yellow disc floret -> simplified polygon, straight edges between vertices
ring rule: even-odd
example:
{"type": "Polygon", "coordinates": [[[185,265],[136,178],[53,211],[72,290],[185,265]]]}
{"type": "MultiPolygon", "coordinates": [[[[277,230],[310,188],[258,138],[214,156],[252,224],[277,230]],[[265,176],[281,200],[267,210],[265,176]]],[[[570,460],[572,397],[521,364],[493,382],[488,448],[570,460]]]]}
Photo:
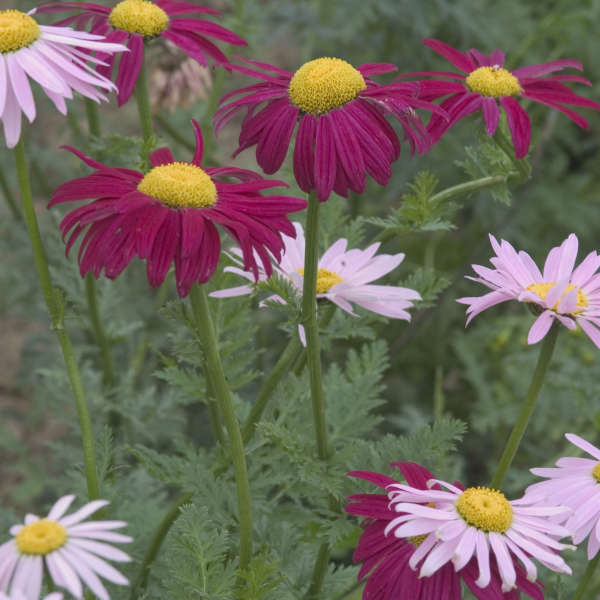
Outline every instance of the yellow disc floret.
{"type": "Polygon", "coordinates": [[[168,164],[156,166],[147,173],[137,187],[138,191],[157,199],[171,207],[184,207],[203,208],[214,205],[217,199],[217,192],[216,187],[210,176],[198,166],[189,163],[176,162],[168,164]]]}
{"type": "MultiPolygon", "coordinates": [[[[576,303],[579,310],[573,311],[574,315],[580,312],[590,304],[584,292],[576,286],[569,284],[561,297],[557,300],[552,309],[556,311],[558,310],[558,306],[564,297],[570,292],[575,289],[577,290],[577,299],[576,303]]],[[[529,285],[526,289],[533,292],[543,300],[545,300],[548,293],[556,284],[556,282],[544,282],[540,283],[529,285]]]]}
{"type": "Polygon", "coordinates": [[[316,59],[303,64],[294,74],[289,85],[289,97],[292,103],[307,113],[317,114],[324,113],[341,106],[354,99],[367,86],[360,72],[351,65],[342,59],[325,57],[316,59]]]}
{"type": "MultiPolygon", "coordinates": [[[[317,273],[316,292],[320,294],[326,293],[335,285],[342,282],[343,280],[338,274],[332,271],[325,269],[319,268],[317,273]]],[[[304,277],[304,267],[297,270],[304,277]]]]}
{"type": "Polygon", "coordinates": [[[600,483],[600,462],[598,462],[595,466],[592,471],[592,475],[597,482],[600,483]]]}
{"type": "Polygon", "coordinates": [[[25,13],[17,10],[4,10],[0,12],[0,53],[7,53],[14,52],[20,49],[28,46],[35,42],[41,35],[40,27],[34,19],[25,13]]]}
{"type": "Polygon", "coordinates": [[[166,12],[161,8],[148,0],[123,0],[116,5],[112,10],[108,18],[109,24],[118,29],[148,37],[157,36],[167,29],[169,22],[169,18],[166,12]]]}
{"type": "Polygon", "coordinates": [[[459,514],[468,524],[486,532],[491,532],[505,533],[513,523],[513,509],[502,492],[493,489],[482,487],[472,487],[465,490],[458,498],[456,505],[456,509],[459,514]]]}
{"type": "Polygon", "coordinates": [[[492,66],[481,67],[471,72],[466,78],[466,83],[469,89],[482,95],[491,97],[514,96],[521,94],[522,90],[518,80],[510,71],[496,65],[492,66]]]}
{"type": "Polygon", "coordinates": [[[36,555],[46,555],[56,550],[64,545],[68,537],[66,529],[61,525],[53,520],[43,519],[24,526],[16,536],[15,540],[18,549],[21,554],[36,555]]]}

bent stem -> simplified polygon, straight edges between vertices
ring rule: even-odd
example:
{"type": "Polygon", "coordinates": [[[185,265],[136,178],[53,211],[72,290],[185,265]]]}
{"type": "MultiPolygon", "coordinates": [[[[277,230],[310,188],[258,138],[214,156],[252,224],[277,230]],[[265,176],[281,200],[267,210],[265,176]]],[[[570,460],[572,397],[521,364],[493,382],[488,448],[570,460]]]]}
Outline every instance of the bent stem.
{"type": "Polygon", "coordinates": [[[21,139],[14,150],[16,166],[25,222],[30,239],[37,271],[44,299],[50,316],[51,324],[60,344],[74,397],[81,430],[85,474],[89,500],[99,498],[99,491],[96,468],[94,445],[91,422],[84,391],[78,367],[70,339],[64,325],[64,301],[59,291],[53,288],[50,276],[47,258],[42,242],[34,207],[26,160],[23,140],[21,139]]]}
{"type": "Polygon", "coordinates": [[[239,568],[243,570],[248,568],[252,554],[252,528],[249,484],[243,442],[239,426],[232,403],[231,395],[219,355],[214,327],[209,308],[205,287],[195,283],[191,288],[190,296],[196,327],[196,334],[202,346],[214,393],[220,408],[223,419],[229,435],[229,441],[236,483],[239,518],[240,540],[240,559],[239,568]]]}
{"type": "Polygon", "coordinates": [[[547,371],[550,364],[556,341],[560,328],[555,322],[542,342],[536,367],[520,413],[507,442],[502,455],[495,474],[490,484],[491,488],[499,490],[503,482],[507,472],[513,460],[532,414],[547,371]]]}
{"type": "Polygon", "coordinates": [[[599,561],[600,561],[600,552],[598,552],[594,558],[589,562],[577,588],[573,597],[573,600],[584,600],[584,595],[589,584],[592,579],[599,561]]]}

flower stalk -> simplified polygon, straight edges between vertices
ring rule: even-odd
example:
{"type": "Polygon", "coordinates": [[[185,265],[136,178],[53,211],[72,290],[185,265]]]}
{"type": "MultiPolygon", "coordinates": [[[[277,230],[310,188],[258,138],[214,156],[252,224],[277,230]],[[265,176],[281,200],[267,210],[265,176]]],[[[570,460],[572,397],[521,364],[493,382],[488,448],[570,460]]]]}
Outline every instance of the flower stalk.
{"type": "Polygon", "coordinates": [[[142,62],[137,82],[135,88],[135,94],[143,139],[142,145],[140,153],[140,158],[143,165],[143,170],[149,169],[149,157],[155,145],[155,138],[150,105],[149,92],[147,78],[146,59],[142,58],[142,62]]]}
{"type": "Polygon", "coordinates": [[[585,596],[586,591],[589,584],[593,578],[599,561],[600,561],[600,551],[588,564],[573,597],[573,600],[582,600],[589,596],[585,596]]]}

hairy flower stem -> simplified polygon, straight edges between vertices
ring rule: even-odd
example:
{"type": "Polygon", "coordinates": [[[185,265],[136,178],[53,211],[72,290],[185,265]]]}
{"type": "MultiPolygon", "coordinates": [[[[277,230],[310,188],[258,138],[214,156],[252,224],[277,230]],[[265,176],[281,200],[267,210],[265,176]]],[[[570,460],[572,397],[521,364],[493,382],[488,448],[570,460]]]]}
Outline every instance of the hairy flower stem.
{"type": "Polygon", "coordinates": [[[0,186],[4,194],[9,208],[15,220],[22,221],[22,216],[16,203],[8,182],[6,178],[2,169],[0,167],[0,186]]]}
{"type": "Polygon", "coordinates": [[[550,364],[559,330],[559,326],[554,323],[542,342],[536,367],[520,413],[507,442],[502,455],[495,474],[490,484],[491,488],[500,490],[507,472],[513,460],[532,414],[547,371],[550,364]]]}
{"type": "Polygon", "coordinates": [[[150,104],[146,70],[146,61],[144,57],[143,59],[135,89],[135,93],[137,104],[140,123],[142,131],[143,141],[140,156],[143,171],[148,170],[150,166],[149,157],[155,145],[155,137],[153,127],[150,104]]]}
{"type": "Polygon", "coordinates": [[[580,580],[579,584],[576,590],[572,600],[582,600],[589,596],[584,596],[588,586],[592,579],[597,567],[598,563],[600,560],[600,551],[588,564],[584,573],[580,580]]]}
{"type": "Polygon", "coordinates": [[[306,598],[308,600],[318,598],[327,571],[329,560],[329,547],[327,543],[323,543],[319,548],[312,575],[309,589],[306,598]]]}
{"type": "Polygon", "coordinates": [[[83,446],[84,468],[88,491],[89,500],[97,499],[99,495],[91,420],[77,363],[70,339],[64,325],[64,301],[59,291],[52,286],[46,254],[42,242],[34,207],[22,137],[14,150],[16,166],[25,222],[30,239],[37,271],[41,286],[44,299],[50,316],[51,324],[60,344],[74,397],[79,420],[83,446]]]}
{"type": "Polygon", "coordinates": [[[506,137],[499,127],[493,137],[495,142],[513,163],[519,175],[517,183],[523,184],[527,182],[531,173],[531,166],[526,158],[522,159],[517,159],[515,155],[515,150],[512,142],[506,137]]]}
{"type": "Polygon", "coordinates": [[[190,501],[193,496],[193,492],[186,492],[176,499],[172,506],[158,526],[153,536],[149,546],[143,558],[138,575],[131,588],[130,596],[130,600],[135,600],[142,596],[147,583],[148,576],[150,572],[150,568],[155,559],[158,554],[162,544],[170,529],[180,515],[180,510],[182,506],[190,501]]]}
{"type": "Polygon", "coordinates": [[[196,334],[203,349],[215,396],[219,405],[223,419],[229,435],[229,441],[236,483],[239,518],[240,542],[240,569],[248,569],[252,554],[252,530],[250,492],[243,442],[238,422],[233,407],[230,390],[223,369],[218,350],[216,337],[205,288],[197,283],[191,287],[190,296],[196,327],[196,334]]]}

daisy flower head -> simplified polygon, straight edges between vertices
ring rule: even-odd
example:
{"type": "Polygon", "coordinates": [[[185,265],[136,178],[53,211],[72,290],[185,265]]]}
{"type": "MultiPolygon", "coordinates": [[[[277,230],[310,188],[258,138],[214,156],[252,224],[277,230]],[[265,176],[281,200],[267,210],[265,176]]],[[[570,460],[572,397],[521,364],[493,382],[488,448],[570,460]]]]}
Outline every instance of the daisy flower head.
{"type": "MultiPolygon", "coordinates": [[[[211,56],[217,64],[228,65],[228,60],[224,53],[208,38],[239,46],[248,44],[243,39],[231,31],[211,21],[197,18],[187,18],[192,14],[207,14],[221,16],[217,10],[179,0],[123,0],[110,7],[95,3],[74,1],[58,2],[46,2],[39,7],[39,12],[52,12],[79,11],[76,15],[63,19],[59,24],[75,24],[79,27],[91,26],[91,32],[105,35],[108,40],[125,44],[131,52],[121,58],[115,80],[118,90],[117,100],[119,107],[127,102],[134,90],[143,61],[145,41],[159,36],[170,41],[203,66],[207,66],[207,56],[211,56]]],[[[111,77],[116,61],[114,57],[107,57],[107,65],[98,69],[104,76],[111,77]]]]}
{"type": "Polygon", "coordinates": [[[76,31],[69,27],[47,26],[39,24],[34,18],[35,9],[27,13],[17,10],[0,10],[0,120],[3,126],[6,145],[11,149],[18,143],[21,133],[21,113],[25,114],[30,123],[34,121],[36,114],[36,107],[30,80],[39,84],[44,92],[62,114],[67,112],[66,99],[71,99],[74,91],[97,102],[107,99],[100,90],[107,91],[117,90],[115,86],[109,79],[91,69],[87,62],[101,64],[100,59],[91,57],[88,51],[95,51],[107,57],[113,57],[114,53],[126,50],[121,44],[108,41],[102,36],[76,31]]]}
{"type": "Polygon", "coordinates": [[[262,262],[262,270],[271,275],[270,254],[278,259],[283,249],[282,232],[293,237],[294,229],[286,214],[304,209],[307,202],[301,198],[278,195],[262,195],[263,191],[273,187],[288,186],[284,182],[265,179],[252,171],[231,167],[202,167],[203,141],[199,125],[193,121],[196,138],[196,151],[191,162],[176,162],[169,148],[158,149],[149,156],[152,167],[147,173],[106,166],[72,148],[67,148],[94,170],[94,174],[67,182],[56,189],[49,206],[93,198],[91,202],[69,212],[60,224],[64,239],[69,234],[66,244],[66,255],[85,229],[78,256],[81,276],[91,271],[97,279],[102,271],[110,280],[119,275],[135,256],[146,261],[148,279],[151,286],[156,287],[162,283],[170,267],[174,262],[178,295],[185,298],[194,282],[204,283],[212,277],[220,256],[220,239],[216,224],[221,225],[240,246],[244,267],[259,276],[257,260],[262,262]],[[223,181],[219,178],[235,179],[239,182],[223,181]]]}
{"type": "Polygon", "coordinates": [[[216,134],[235,116],[246,110],[239,138],[239,146],[234,155],[249,147],[256,146],[256,160],[266,174],[273,174],[280,168],[285,158],[297,123],[298,127],[293,153],[294,174],[299,187],[306,193],[316,190],[319,201],[327,200],[332,191],[347,197],[349,189],[361,194],[365,189],[367,172],[379,185],[386,185],[391,175],[391,165],[400,155],[400,143],[394,130],[384,116],[391,115],[399,121],[412,152],[423,153],[430,148],[429,136],[414,109],[422,108],[443,113],[437,106],[418,97],[418,85],[413,83],[381,85],[371,80],[371,76],[397,70],[394,65],[379,63],[364,64],[356,67],[339,58],[323,57],[307,62],[293,73],[265,63],[239,58],[254,68],[232,64],[233,69],[259,80],[260,82],[225,95],[220,101],[221,106],[214,117],[216,134]]]}
{"type": "MultiPolygon", "coordinates": [[[[106,500],[94,500],[69,515],[64,515],[76,496],[66,495],[58,500],[44,519],[31,514],[26,515],[24,523],[11,527],[10,532],[13,538],[0,546],[0,591],[5,594],[10,590],[10,600],[17,600],[20,594],[27,600],[39,600],[43,575],[45,569],[55,585],[67,589],[72,596],[79,599],[83,598],[83,584],[87,585],[96,597],[102,600],[109,600],[109,596],[99,577],[119,585],[128,585],[128,580],[104,559],[120,562],[127,562],[131,560],[127,554],[105,542],[126,543],[133,541],[131,537],[112,531],[127,525],[121,521],[83,520],[108,504],[106,500]]],[[[52,600],[57,600],[51,595],[52,600]]]]}
{"type": "MultiPolygon", "coordinates": [[[[399,516],[392,506],[387,493],[388,488],[400,482],[385,475],[367,471],[354,471],[347,474],[368,481],[387,491],[383,494],[357,494],[349,497],[346,512],[366,518],[362,522],[363,532],[353,556],[353,561],[363,563],[358,576],[359,581],[369,576],[362,595],[365,600],[394,600],[402,596],[414,600],[425,600],[442,597],[448,600],[460,600],[462,596],[461,581],[465,582],[478,600],[506,600],[510,597],[502,593],[500,577],[496,565],[492,562],[490,582],[484,589],[474,583],[478,577],[476,559],[472,558],[463,568],[457,571],[448,562],[429,577],[419,577],[416,568],[420,559],[415,562],[412,557],[420,547],[422,552],[434,546],[437,541],[434,535],[418,535],[406,538],[399,538],[386,532],[387,525],[399,516]]],[[[399,468],[408,484],[419,489],[427,490],[427,481],[435,477],[421,465],[409,461],[390,464],[399,468]]],[[[517,577],[516,584],[518,588],[539,600],[543,598],[539,585],[528,581],[522,568],[516,564],[517,577]]],[[[434,489],[441,489],[437,484],[434,489]]]]}
{"type": "MultiPolygon", "coordinates": [[[[375,285],[370,283],[395,269],[403,260],[405,255],[401,253],[394,255],[376,254],[380,244],[376,243],[364,250],[356,249],[347,250],[347,240],[341,237],[323,255],[318,262],[316,297],[328,300],[355,317],[352,302],[366,309],[391,318],[410,320],[411,316],[407,309],[413,306],[413,301],[421,299],[419,293],[412,289],[397,286],[375,285]]],[[[284,251],[278,264],[274,264],[274,270],[280,277],[290,280],[293,286],[297,289],[298,295],[302,295],[303,285],[305,239],[302,225],[294,221],[295,237],[283,235],[284,251]]],[[[249,284],[210,293],[214,297],[230,297],[252,293],[252,288],[249,284]]],[[[226,271],[234,273],[252,281],[252,275],[246,270],[236,267],[226,267],[226,271]]],[[[243,253],[233,248],[231,257],[239,263],[243,253]]],[[[259,269],[259,279],[266,280],[271,274],[263,269],[259,269]]],[[[271,296],[269,300],[284,302],[279,296],[271,296]]]]}
{"type": "Polygon", "coordinates": [[[477,314],[490,307],[508,300],[516,300],[529,303],[539,315],[530,329],[528,336],[528,344],[537,343],[547,334],[555,320],[572,330],[580,326],[596,346],[600,346],[600,274],[595,273],[600,266],[600,255],[595,251],[590,252],[576,269],[575,262],[578,250],[578,237],[571,233],[560,246],[552,248],[546,259],[542,273],[529,255],[523,251],[517,252],[509,242],[502,239],[500,243],[490,234],[491,245],[496,255],[489,260],[495,268],[491,269],[480,265],[471,265],[479,277],[466,277],[488,286],[492,291],[480,297],[464,297],[456,301],[467,305],[467,325],[477,314]]]}
{"type": "Polygon", "coordinates": [[[535,468],[530,471],[536,475],[547,479],[529,486],[525,493],[526,498],[533,502],[551,502],[567,506],[573,511],[565,525],[572,533],[574,544],[580,544],[588,535],[587,554],[590,560],[597,554],[600,547],[600,449],[575,434],[566,434],[565,437],[573,444],[593,458],[567,457],[560,458],[556,463],[556,468],[535,468]]]}
{"type": "Polygon", "coordinates": [[[419,80],[422,89],[421,97],[430,100],[446,97],[440,106],[447,111],[448,119],[443,119],[434,113],[427,128],[435,143],[453,125],[464,117],[481,110],[484,118],[486,133],[491,136],[496,132],[501,108],[504,110],[517,158],[523,158],[529,150],[531,135],[530,118],[517,100],[525,99],[545,105],[560,111],[582,128],[588,128],[588,121],[568,106],[579,106],[600,110],[600,105],[573,92],[565,83],[570,82],[591,85],[590,81],[583,77],[570,74],[550,74],[568,68],[582,69],[581,63],[573,59],[563,59],[522,67],[511,71],[505,68],[505,54],[497,48],[488,56],[475,49],[464,53],[438,40],[426,39],[422,42],[449,62],[460,71],[429,71],[407,74],[411,76],[433,76],[437,79],[419,80]]]}
{"type": "MultiPolygon", "coordinates": [[[[386,525],[385,534],[405,539],[417,536],[427,536],[411,557],[410,564],[414,567],[421,562],[419,577],[430,577],[451,561],[456,571],[466,568],[470,561],[475,561],[478,575],[474,585],[486,589],[493,580],[496,569],[501,582],[501,592],[516,592],[523,580],[519,580],[519,570],[524,569],[528,582],[537,582],[537,568],[532,558],[553,571],[570,574],[571,570],[558,552],[571,547],[557,541],[571,533],[562,523],[571,511],[562,506],[527,503],[526,499],[510,501],[498,490],[482,487],[463,488],[440,480],[433,479],[427,482],[428,489],[397,483],[387,486],[391,509],[400,514],[386,525]]],[[[544,598],[539,589],[527,586],[526,593],[535,598],[544,598]]]]}

